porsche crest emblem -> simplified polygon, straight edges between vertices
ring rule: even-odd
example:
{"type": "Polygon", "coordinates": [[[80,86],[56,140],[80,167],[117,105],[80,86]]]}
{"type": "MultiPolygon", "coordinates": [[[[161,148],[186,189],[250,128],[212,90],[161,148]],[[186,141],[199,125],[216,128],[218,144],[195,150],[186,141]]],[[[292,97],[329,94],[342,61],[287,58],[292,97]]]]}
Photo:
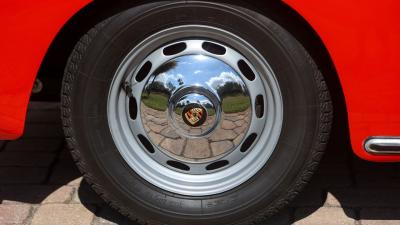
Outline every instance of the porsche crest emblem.
{"type": "Polygon", "coordinates": [[[184,115],[182,115],[184,122],[188,125],[192,127],[197,127],[202,125],[205,121],[207,116],[206,111],[203,106],[202,106],[199,104],[190,104],[185,107],[182,113],[184,115]]]}

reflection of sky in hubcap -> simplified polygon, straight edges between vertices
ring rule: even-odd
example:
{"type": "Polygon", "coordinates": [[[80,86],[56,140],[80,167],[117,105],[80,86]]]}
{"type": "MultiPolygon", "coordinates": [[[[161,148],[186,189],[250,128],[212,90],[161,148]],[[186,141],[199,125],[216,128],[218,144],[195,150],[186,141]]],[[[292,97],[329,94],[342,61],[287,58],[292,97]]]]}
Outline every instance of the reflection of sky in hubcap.
{"type": "Polygon", "coordinates": [[[182,160],[197,161],[211,160],[216,157],[221,156],[238,146],[243,139],[248,129],[251,116],[251,107],[250,98],[246,87],[240,75],[231,67],[221,60],[209,56],[199,55],[184,55],[166,62],[160,66],[151,74],[142,94],[142,121],[148,128],[148,135],[153,144],[182,160]],[[200,105],[205,110],[204,121],[200,118],[193,118],[192,122],[200,121],[191,126],[185,117],[185,108],[196,104],[200,105]]]}
{"type": "Polygon", "coordinates": [[[170,91],[174,91],[181,86],[206,86],[214,90],[220,89],[230,83],[238,85],[242,92],[245,92],[245,88],[243,82],[237,73],[228,65],[217,59],[211,57],[200,55],[189,55],[187,56],[179,57],[168,62],[155,71],[155,78],[154,82],[158,82],[164,85],[164,87],[170,91]]]}

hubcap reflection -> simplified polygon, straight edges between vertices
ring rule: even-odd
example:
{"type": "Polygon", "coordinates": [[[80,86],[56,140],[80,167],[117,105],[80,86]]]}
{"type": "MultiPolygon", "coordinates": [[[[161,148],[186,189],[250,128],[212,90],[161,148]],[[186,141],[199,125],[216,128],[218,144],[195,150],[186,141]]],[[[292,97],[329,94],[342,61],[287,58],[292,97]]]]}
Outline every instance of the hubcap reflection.
{"type": "Polygon", "coordinates": [[[249,179],[266,164],[275,147],[280,134],[282,122],[282,98],[276,78],[264,58],[248,43],[236,35],[218,28],[200,25],[186,25],[166,29],[150,36],[136,46],[126,57],[120,65],[111,84],[108,100],[108,119],[111,133],[118,151],[131,169],[148,182],[162,189],[175,193],[193,196],[201,196],[217,194],[235,188],[249,179]]]}
{"type": "Polygon", "coordinates": [[[197,55],[185,55],[171,60],[162,65],[150,76],[142,94],[141,114],[143,123],[149,131],[147,133],[151,142],[171,156],[180,160],[196,162],[203,162],[211,160],[227,153],[241,143],[248,128],[252,113],[250,100],[246,86],[236,71],[222,61],[209,56],[197,55]],[[165,123],[156,123],[161,121],[165,123]]]}

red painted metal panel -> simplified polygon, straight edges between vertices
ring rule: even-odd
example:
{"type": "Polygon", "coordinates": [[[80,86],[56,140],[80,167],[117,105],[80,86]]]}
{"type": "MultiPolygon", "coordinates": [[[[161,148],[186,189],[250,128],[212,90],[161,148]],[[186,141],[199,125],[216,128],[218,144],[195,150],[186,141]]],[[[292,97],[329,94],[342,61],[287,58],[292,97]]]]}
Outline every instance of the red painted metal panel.
{"type": "MultiPolygon", "coordinates": [[[[356,154],[365,159],[375,161],[400,161],[400,157],[380,156],[374,156],[366,153],[363,149],[363,141],[369,136],[381,135],[400,136],[400,106],[398,102],[400,95],[399,83],[400,79],[400,26],[398,13],[400,9],[400,2],[396,0],[367,1],[321,0],[285,0],[285,2],[302,15],[318,33],[326,46],[335,64],[345,95],[348,112],[350,132],[353,148],[356,154]]],[[[92,0],[70,0],[66,1],[54,0],[25,1],[21,0],[9,0],[2,3],[0,9],[2,33],[0,37],[0,48],[2,52],[0,56],[0,139],[13,139],[21,135],[23,129],[26,110],[32,85],[39,67],[47,49],[58,32],[67,20],[92,0]]]]}
{"type": "Polygon", "coordinates": [[[23,130],[26,110],[34,80],[43,58],[50,44],[58,32],[67,21],[80,9],[90,2],[90,0],[39,0],[35,1],[15,0],[5,0],[0,3],[0,26],[2,30],[0,36],[0,101],[0,139],[14,139],[20,136],[23,130]]]}
{"type": "Polygon", "coordinates": [[[400,136],[400,53],[400,1],[394,0],[367,1],[357,0],[352,1],[324,0],[285,0],[285,2],[302,15],[318,33],[326,46],[333,60],[339,75],[344,92],[348,113],[351,140],[354,152],[362,158],[373,161],[400,161],[400,156],[376,156],[366,153],[363,148],[363,141],[370,136],[400,136]]]}

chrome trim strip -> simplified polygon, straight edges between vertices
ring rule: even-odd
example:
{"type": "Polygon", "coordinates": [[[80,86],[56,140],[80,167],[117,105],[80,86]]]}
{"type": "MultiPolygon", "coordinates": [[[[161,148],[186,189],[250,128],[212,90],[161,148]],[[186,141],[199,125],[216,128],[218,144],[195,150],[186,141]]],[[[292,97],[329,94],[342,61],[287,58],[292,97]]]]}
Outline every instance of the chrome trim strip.
{"type": "Polygon", "coordinates": [[[376,155],[400,154],[400,137],[386,136],[381,136],[377,137],[371,137],[366,140],[364,144],[364,149],[369,153],[376,155]]]}

